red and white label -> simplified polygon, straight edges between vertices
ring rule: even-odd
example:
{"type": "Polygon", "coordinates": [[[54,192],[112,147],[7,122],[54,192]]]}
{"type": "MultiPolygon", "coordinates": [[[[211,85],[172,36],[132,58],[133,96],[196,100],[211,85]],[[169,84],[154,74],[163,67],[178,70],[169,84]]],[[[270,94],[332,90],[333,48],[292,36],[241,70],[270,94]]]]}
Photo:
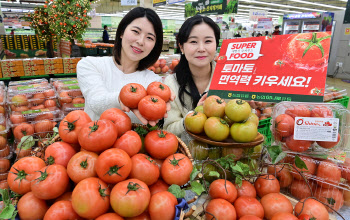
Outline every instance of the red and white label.
{"type": "Polygon", "coordinates": [[[226,54],[227,60],[256,60],[261,56],[263,56],[260,52],[261,47],[262,43],[261,41],[250,41],[248,42],[237,42],[229,43],[227,49],[226,54]]]}
{"type": "Polygon", "coordinates": [[[339,125],[339,119],[337,118],[325,118],[305,117],[295,117],[294,135],[294,139],[297,140],[321,141],[326,141],[335,142],[337,141],[339,125]]]}

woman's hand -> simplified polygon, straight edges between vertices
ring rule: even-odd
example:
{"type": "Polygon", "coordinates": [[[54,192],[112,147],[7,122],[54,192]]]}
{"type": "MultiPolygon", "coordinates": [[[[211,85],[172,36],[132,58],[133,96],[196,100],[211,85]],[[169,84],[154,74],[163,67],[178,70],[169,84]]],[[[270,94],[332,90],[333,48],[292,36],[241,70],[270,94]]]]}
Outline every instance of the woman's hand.
{"type": "Polygon", "coordinates": [[[197,106],[199,106],[203,105],[203,104],[207,97],[208,93],[205,93],[200,99],[198,102],[197,106]]]}

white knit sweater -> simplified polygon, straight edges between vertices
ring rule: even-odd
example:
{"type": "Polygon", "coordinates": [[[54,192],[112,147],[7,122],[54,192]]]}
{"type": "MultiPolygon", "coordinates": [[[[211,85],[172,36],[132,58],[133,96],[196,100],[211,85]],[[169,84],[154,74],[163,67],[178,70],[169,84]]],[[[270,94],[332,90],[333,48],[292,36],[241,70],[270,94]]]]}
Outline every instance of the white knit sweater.
{"type": "MultiPolygon", "coordinates": [[[[161,77],[148,70],[138,71],[129,74],[125,74],[117,68],[113,60],[113,57],[86,57],[79,61],[77,65],[77,76],[80,88],[85,98],[85,112],[90,116],[92,120],[98,120],[101,114],[106,110],[112,108],[120,108],[120,105],[118,101],[119,93],[123,86],[129,83],[137,83],[143,85],[147,90],[147,86],[152,82],[157,81],[161,81],[161,77]]],[[[130,117],[133,123],[141,123],[135,115],[131,112],[127,113],[130,117]]]]}

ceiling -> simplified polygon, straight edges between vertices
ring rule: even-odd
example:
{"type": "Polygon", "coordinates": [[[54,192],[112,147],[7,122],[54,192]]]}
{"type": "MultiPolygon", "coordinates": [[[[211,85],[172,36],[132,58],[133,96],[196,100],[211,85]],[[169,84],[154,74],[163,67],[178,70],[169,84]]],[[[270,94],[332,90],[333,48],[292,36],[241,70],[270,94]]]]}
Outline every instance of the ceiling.
{"type": "MultiPolygon", "coordinates": [[[[290,14],[314,11],[319,12],[330,11],[345,10],[347,0],[287,0],[239,0],[238,8],[238,12],[235,16],[237,20],[245,21],[249,18],[249,9],[264,10],[268,11],[268,15],[274,19],[278,19],[278,16],[282,16],[284,14],[290,14]]],[[[132,7],[121,6],[120,0],[95,0],[91,2],[92,8],[96,8],[96,14],[105,15],[109,14],[115,16],[124,16],[132,7]]],[[[22,13],[15,9],[28,10],[44,3],[46,0],[13,0],[12,2],[5,1],[1,1],[2,9],[3,13],[7,14],[16,13],[22,13]],[[8,9],[12,9],[10,13],[8,9]]],[[[184,20],[184,8],[185,2],[181,3],[161,6],[154,8],[162,19],[171,19],[184,20]]],[[[141,5],[147,7],[152,7],[152,0],[138,0],[141,5]]],[[[186,0],[186,3],[196,1],[198,0],[186,0]]]]}

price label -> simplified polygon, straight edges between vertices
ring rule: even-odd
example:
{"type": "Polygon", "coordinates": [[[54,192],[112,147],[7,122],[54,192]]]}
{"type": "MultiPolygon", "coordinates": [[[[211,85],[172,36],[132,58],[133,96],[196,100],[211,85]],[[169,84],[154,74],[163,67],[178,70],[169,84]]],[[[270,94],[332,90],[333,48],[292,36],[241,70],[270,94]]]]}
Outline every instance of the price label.
{"type": "Polygon", "coordinates": [[[337,141],[339,124],[339,119],[337,118],[325,118],[305,117],[295,117],[294,135],[294,139],[297,140],[320,141],[326,141],[335,142],[337,141]]]}

